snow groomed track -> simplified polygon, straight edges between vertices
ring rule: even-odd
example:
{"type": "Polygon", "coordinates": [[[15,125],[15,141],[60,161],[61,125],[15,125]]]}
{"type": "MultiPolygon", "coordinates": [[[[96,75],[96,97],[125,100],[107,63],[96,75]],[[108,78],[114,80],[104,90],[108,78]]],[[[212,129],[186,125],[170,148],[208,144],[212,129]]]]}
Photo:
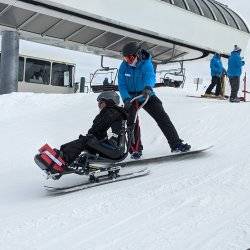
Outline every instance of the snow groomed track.
{"type": "MultiPolygon", "coordinates": [[[[176,126],[181,137],[193,146],[215,145],[204,157],[147,165],[151,172],[148,176],[127,181],[115,183],[61,196],[49,197],[43,189],[44,179],[41,172],[33,162],[33,157],[40,145],[47,142],[56,147],[75,138],[89,128],[97,111],[95,94],[64,95],[26,94],[17,93],[1,96],[0,101],[1,112],[0,123],[0,132],[1,136],[0,149],[5,154],[0,159],[1,168],[0,173],[2,177],[0,193],[1,200],[0,207],[0,249],[57,249],[60,244],[60,249],[203,249],[248,249],[250,240],[250,207],[249,194],[250,190],[249,179],[250,175],[249,160],[250,137],[248,128],[250,128],[249,103],[232,104],[225,101],[207,100],[199,98],[187,98],[186,94],[192,94],[181,90],[162,88],[158,93],[167,111],[176,126]],[[54,116],[47,116],[49,110],[54,116]]],[[[170,152],[168,145],[154,122],[146,113],[142,112],[141,117],[144,152],[144,157],[151,157],[155,155],[162,155],[170,152]]],[[[83,180],[78,176],[68,176],[65,181],[78,183],[83,180]]]]}

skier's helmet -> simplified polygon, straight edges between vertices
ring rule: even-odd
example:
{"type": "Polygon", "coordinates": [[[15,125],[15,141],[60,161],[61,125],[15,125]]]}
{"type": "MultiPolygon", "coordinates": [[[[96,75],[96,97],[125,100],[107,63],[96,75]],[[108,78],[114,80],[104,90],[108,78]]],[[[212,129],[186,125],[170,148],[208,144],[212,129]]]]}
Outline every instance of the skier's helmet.
{"type": "Polygon", "coordinates": [[[134,41],[130,42],[124,45],[124,47],[122,49],[122,56],[125,57],[131,55],[137,55],[140,50],[141,50],[141,46],[138,42],[134,41]]]}
{"type": "Polygon", "coordinates": [[[120,98],[118,94],[114,91],[106,91],[102,92],[97,98],[98,103],[99,102],[103,100],[105,101],[105,100],[110,102],[110,101],[117,105],[119,105],[120,101],[120,98]]]}

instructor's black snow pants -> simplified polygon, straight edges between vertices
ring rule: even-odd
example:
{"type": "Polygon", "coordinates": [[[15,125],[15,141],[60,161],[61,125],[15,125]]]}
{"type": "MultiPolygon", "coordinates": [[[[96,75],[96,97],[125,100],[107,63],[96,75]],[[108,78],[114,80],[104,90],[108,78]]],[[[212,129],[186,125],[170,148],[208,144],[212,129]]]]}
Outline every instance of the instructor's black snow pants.
{"type": "Polygon", "coordinates": [[[211,84],[210,84],[205,93],[207,94],[211,94],[212,89],[216,86],[216,88],[215,95],[217,96],[221,94],[221,77],[217,76],[212,76],[211,84]]]}
{"type": "Polygon", "coordinates": [[[149,99],[145,106],[143,107],[146,112],[156,121],[157,125],[158,125],[168,141],[169,145],[171,149],[175,149],[176,147],[180,142],[181,141],[177,132],[167,113],[165,111],[162,105],[162,104],[161,100],[156,96],[154,95],[149,98],[149,99]]]}
{"type": "Polygon", "coordinates": [[[237,98],[238,93],[240,84],[240,77],[236,76],[234,77],[229,77],[229,79],[231,87],[231,93],[230,98],[233,98],[231,99],[237,98]]]}
{"type": "Polygon", "coordinates": [[[180,142],[181,141],[176,130],[167,113],[166,113],[160,100],[157,96],[153,95],[149,99],[145,106],[143,107],[146,112],[154,119],[168,141],[169,144],[171,149],[175,149],[176,147],[180,142]]]}

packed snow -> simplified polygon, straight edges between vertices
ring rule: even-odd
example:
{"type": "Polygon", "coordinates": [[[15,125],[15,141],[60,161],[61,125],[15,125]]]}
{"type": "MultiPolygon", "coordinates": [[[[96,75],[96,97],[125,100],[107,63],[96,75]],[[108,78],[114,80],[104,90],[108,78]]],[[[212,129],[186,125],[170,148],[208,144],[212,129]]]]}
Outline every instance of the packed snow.
{"type": "MultiPolygon", "coordinates": [[[[43,172],[35,165],[33,158],[39,147],[46,142],[55,147],[77,138],[80,133],[84,134],[92,124],[92,120],[98,112],[95,93],[62,95],[23,93],[14,93],[0,96],[0,133],[1,137],[0,146],[1,155],[0,162],[1,183],[0,187],[0,249],[50,250],[59,249],[150,249],[245,250],[250,247],[250,202],[249,198],[250,188],[250,114],[250,102],[236,104],[223,100],[204,99],[187,97],[187,94],[195,94],[184,89],[158,88],[156,92],[163,102],[165,108],[176,127],[181,138],[192,145],[194,149],[204,146],[215,145],[208,152],[198,157],[148,165],[151,172],[148,176],[98,187],[73,193],[57,196],[48,195],[43,186],[46,181],[43,172]]],[[[155,122],[143,110],[140,114],[144,151],[144,158],[171,153],[168,144],[155,122]]],[[[79,182],[79,175],[64,176],[60,181],[79,182]]]]}

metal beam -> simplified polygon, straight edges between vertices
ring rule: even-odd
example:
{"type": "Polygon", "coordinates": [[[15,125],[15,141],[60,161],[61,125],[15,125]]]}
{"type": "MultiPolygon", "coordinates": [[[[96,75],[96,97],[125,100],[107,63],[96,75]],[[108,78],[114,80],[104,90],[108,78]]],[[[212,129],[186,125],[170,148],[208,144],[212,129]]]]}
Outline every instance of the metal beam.
{"type": "Polygon", "coordinates": [[[82,27],[75,31],[71,34],[65,38],[64,39],[66,42],[68,40],[79,33],[83,30],[87,28],[89,26],[82,26],[82,27]]]}
{"type": "Polygon", "coordinates": [[[196,3],[196,4],[199,10],[201,15],[204,16],[204,13],[198,1],[196,0],[193,1],[196,3]]]}
{"type": "Polygon", "coordinates": [[[20,30],[26,25],[35,19],[40,13],[36,13],[34,14],[29,18],[17,27],[17,30],[20,30]]]}
{"type": "Polygon", "coordinates": [[[113,46],[120,42],[126,38],[124,35],[123,37],[112,43],[105,47],[104,49],[108,49],[113,46]]]}
{"type": "Polygon", "coordinates": [[[40,34],[42,35],[40,36],[45,36],[48,31],[53,28],[60,24],[63,20],[64,19],[61,19],[55,23],[48,28],[40,34]]]}
{"type": "Polygon", "coordinates": [[[184,4],[186,7],[186,9],[190,11],[190,8],[186,0],[183,0],[184,4]]]}
{"type": "Polygon", "coordinates": [[[95,41],[109,32],[105,31],[104,32],[92,39],[86,43],[84,44],[86,45],[90,44],[90,43],[95,41]]]}
{"type": "Polygon", "coordinates": [[[9,5],[5,7],[0,13],[1,16],[3,14],[12,7],[12,5],[9,5]]]}
{"type": "Polygon", "coordinates": [[[161,45],[155,45],[149,49],[147,50],[150,51],[154,49],[159,46],[161,45]]]}
{"type": "MultiPolygon", "coordinates": [[[[208,0],[210,3],[211,4],[219,11],[217,12],[220,12],[225,21],[226,24],[230,26],[231,26],[229,23],[229,22],[223,12],[224,11],[220,11],[222,10],[216,5],[212,2],[208,0]]],[[[226,11],[224,7],[223,10],[225,10],[226,11]]]]}
{"type": "Polygon", "coordinates": [[[226,9],[227,13],[232,17],[237,26],[239,30],[242,30],[240,25],[233,15],[232,14],[228,9],[226,9]]]}
{"type": "Polygon", "coordinates": [[[168,62],[172,62],[171,61],[178,58],[187,54],[187,52],[183,52],[179,54],[175,56],[174,56],[169,60],[168,61],[168,62]]]}
{"type": "Polygon", "coordinates": [[[217,17],[214,12],[213,10],[206,1],[203,1],[204,3],[208,8],[212,14],[214,18],[215,21],[218,21],[217,17]]]}
{"type": "MultiPolygon", "coordinates": [[[[215,9],[216,7],[219,12],[220,12],[224,19],[227,25],[231,26],[229,23],[229,22],[224,14],[217,6],[218,5],[216,5],[211,2],[209,2],[215,6],[215,9]]],[[[237,26],[237,23],[236,24],[237,26]]]]}
{"type": "MultiPolygon", "coordinates": [[[[157,54],[153,56],[153,58],[163,55],[173,50],[173,48],[169,48],[171,49],[168,49],[165,51],[157,54]]],[[[157,59],[156,58],[156,60],[157,60],[157,59]]]]}

